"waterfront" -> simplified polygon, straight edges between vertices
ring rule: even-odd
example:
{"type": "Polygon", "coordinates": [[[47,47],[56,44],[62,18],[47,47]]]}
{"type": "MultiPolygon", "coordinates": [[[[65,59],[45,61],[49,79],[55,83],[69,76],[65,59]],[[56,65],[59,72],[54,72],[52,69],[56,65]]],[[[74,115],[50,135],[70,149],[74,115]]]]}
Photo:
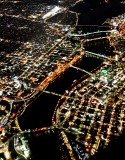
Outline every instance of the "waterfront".
{"type": "MultiPolygon", "coordinates": [[[[51,119],[57,102],[60,96],[59,96],[44,93],[28,107],[24,113],[19,119],[19,123],[22,129],[32,129],[41,127],[50,126],[51,124],[51,119]],[[32,118],[34,120],[31,122],[32,118]]],[[[83,24],[85,23],[91,25],[100,25],[105,21],[107,17],[112,17],[117,15],[123,13],[123,10],[121,4],[119,6],[119,10],[117,5],[117,14],[116,12],[116,8],[115,10],[111,12],[110,7],[115,8],[116,6],[111,7],[113,5],[108,6],[108,3],[107,6],[107,11],[108,11],[106,17],[102,17],[102,11],[100,14],[100,10],[104,7],[101,5],[100,9],[95,6],[90,9],[91,8],[85,8],[87,9],[89,14],[82,13],[79,17],[79,24],[83,24]],[[96,16],[98,15],[98,19],[96,16]],[[96,18],[92,18],[95,16],[96,18]]],[[[64,94],[65,89],[69,88],[73,81],[77,79],[77,80],[81,78],[84,74],[84,73],[74,68],[69,68],[65,73],[60,75],[61,76],[51,84],[46,90],[52,92],[60,94],[64,94]]],[[[95,67],[95,68],[101,64],[103,60],[103,58],[91,57],[92,58],[88,57],[87,58],[83,58],[83,62],[82,59],[77,66],[78,67],[85,69],[86,71],[90,71],[94,69],[92,68],[95,67]],[[84,62],[84,65],[81,63],[84,62]]],[[[112,54],[113,53],[109,53],[109,47],[107,44],[107,42],[102,40],[102,42],[98,41],[94,42],[94,45],[90,43],[88,43],[87,50],[90,49],[89,51],[99,53],[101,52],[102,55],[107,52],[107,54],[112,55],[112,54]]],[[[92,26],[93,27],[86,27],[85,29],[86,31],[83,30],[83,33],[95,31],[99,30],[101,28],[92,26]]],[[[51,152],[51,154],[55,154],[55,151],[50,148],[51,152]]],[[[29,35],[33,36],[31,32],[29,32],[27,37],[30,38],[29,35]]],[[[47,143],[48,145],[51,141],[51,137],[47,143]]],[[[42,147],[42,140],[41,143],[42,148],[44,148],[44,146],[46,142],[45,142],[42,147]]],[[[33,142],[34,143],[37,147],[37,142],[33,142]]],[[[38,150],[36,150],[36,156],[38,150]]],[[[40,4],[36,5],[34,6],[40,6],[38,5],[40,4]]],[[[24,37],[23,35],[23,39],[25,39],[24,37]]],[[[30,17],[33,18],[33,16],[30,17]]],[[[21,21],[17,22],[20,23],[20,22],[21,21]]],[[[2,47],[5,48],[5,47],[6,46],[2,47]]],[[[21,39],[20,42],[22,41],[21,39]]],[[[110,51],[111,52],[111,48],[110,51]]]]}

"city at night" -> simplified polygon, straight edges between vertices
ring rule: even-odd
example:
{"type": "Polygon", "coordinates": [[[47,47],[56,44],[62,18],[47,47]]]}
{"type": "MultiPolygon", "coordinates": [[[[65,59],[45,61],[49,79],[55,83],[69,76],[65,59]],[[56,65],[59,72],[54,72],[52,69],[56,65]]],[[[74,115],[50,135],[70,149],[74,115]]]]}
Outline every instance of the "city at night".
{"type": "Polygon", "coordinates": [[[94,160],[104,160],[125,159],[124,151],[125,145],[125,0],[16,0],[1,0],[0,3],[0,160],[94,160]]]}

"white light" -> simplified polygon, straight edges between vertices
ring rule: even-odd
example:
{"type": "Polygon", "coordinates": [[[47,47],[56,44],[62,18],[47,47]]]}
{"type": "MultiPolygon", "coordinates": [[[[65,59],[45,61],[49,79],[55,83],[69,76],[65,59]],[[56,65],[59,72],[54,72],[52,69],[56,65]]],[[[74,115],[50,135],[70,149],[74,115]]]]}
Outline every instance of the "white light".
{"type": "Polygon", "coordinates": [[[3,92],[1,89],[0,94],[1,97],[3,93],[3,92]]]}
{"type": "Polygon", "coordinates": [[[42,17],[43,19],[47,19],[55,15],[61,11],[61,8],[57,6],[54,8],[49,12],[42,17]]]}
{"type": "Polygon", "coordinates": [[[118,61],[118,55],[115,55],[115,60],[118,61]]]}
{"type": "Polygon", "coordinates": [[[117,23],[115,22],[113,22],[113,26],[117,26],[117,23]]]}
{"type": "Polygon", "coordinates": [[[24,153],[26,157],[29,157],[29,153],[26,149],[24,152],[24,153]]]}
{"type": "Polygon", "coordinates": [[[4,154],[6,159],[9,159],[7,160],[11,159],[10,154],[8,151],[5,151],[4,154]]]}

